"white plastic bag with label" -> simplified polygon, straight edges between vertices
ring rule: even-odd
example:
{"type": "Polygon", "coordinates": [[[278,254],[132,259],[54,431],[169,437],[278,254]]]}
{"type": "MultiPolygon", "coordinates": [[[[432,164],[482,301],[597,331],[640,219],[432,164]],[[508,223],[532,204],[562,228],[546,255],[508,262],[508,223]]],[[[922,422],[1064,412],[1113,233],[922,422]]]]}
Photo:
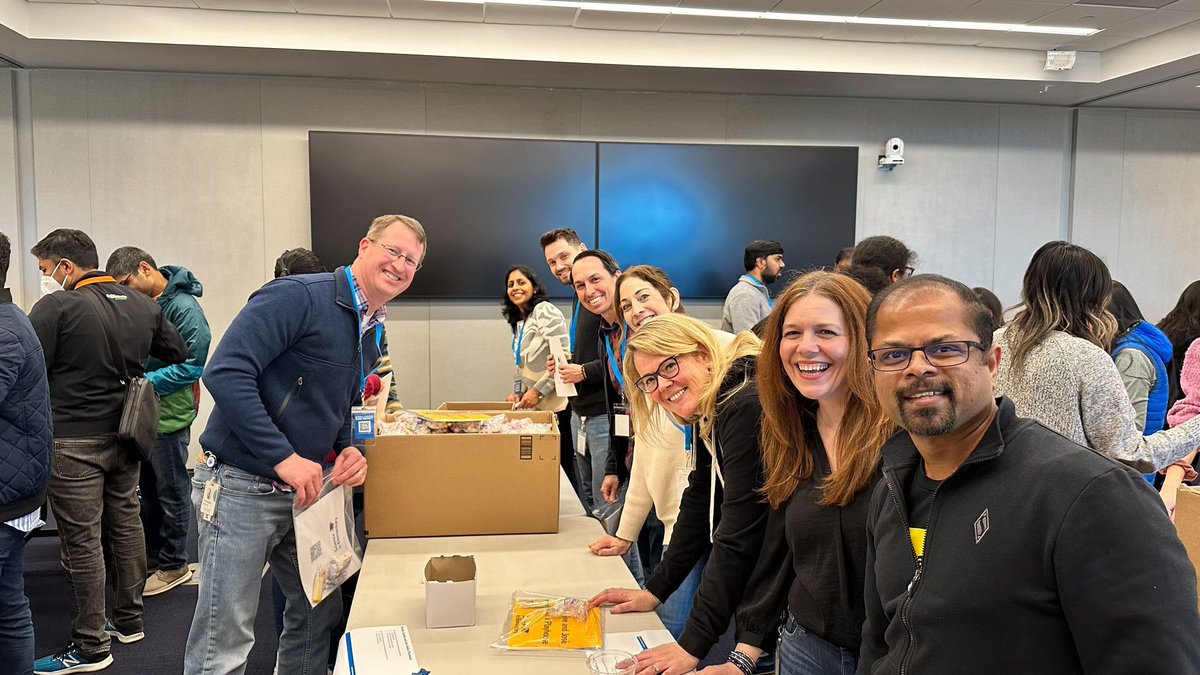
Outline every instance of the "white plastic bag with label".
{"type": "Polygon", "coordinates": [[[333,484],[331,474],[325,475],[321,495],[315,503],[305,509],[293,511],[299,573],[305,593],[311,605],[315,606],[331,594],[361,567],[362,549],[356,535],[351,488],[333,484]]]}

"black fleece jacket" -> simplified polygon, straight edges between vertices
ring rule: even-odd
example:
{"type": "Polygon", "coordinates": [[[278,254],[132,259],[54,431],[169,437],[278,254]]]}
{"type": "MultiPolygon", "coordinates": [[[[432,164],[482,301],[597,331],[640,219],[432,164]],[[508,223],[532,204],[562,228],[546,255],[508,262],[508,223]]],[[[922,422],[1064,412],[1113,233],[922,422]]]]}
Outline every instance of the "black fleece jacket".
{"type": "Polygon", "coordinates": [[[921,460],[907,432],[896,435],[884,449],[884,479],[873,494],[868,521],[866,614],[858,675],[893,673],[1031,675],[1166,673],[1200,673],[1199,620],[1195,572],[1157,494],[1131,469],[1075,443],[1032,420],[1017,417],[1012,402],[1000,398],[997,416],[977,447],[955,473],[941,483],[932,498],[923,558],[918,566],[910,538],[905,488],[921,460]]]}
{"type": "Polygon", "coordinates": [[[589,417],[608,413],[605,390],[608,375],[600,355],[600,344],[599,340],[601,320],[600,316],[584,308],[579,308],[577,299],[573,314],[577,316],[574,338],[574,351],[570,359],[571,363],[583,365],[585,374],[585,380],[575,385],[577,394],[569,399],[571,409],[581,417],[589,417]]]}
{"type": "Polygon", "coordinates": [[[764,485],[759,439],[762,412],[755,383],[755,357],[744,357],[736,362],[724,378],[718,400],[739,386],[743,387],[717,408],[715,423],[716,448],[701,440],[703,447],[694,452],[696,464],[681,500],[680,510],[667,551],[655,574],[646,582],[646,590],[664,602],[680,585],[704,552],[711,549],[689,617],[678,643],[692,656],[702,658],[724,633],[740,602],[762,547],[769,507],[758,491],[764,485]],[[712,506],[713,530],[710,544],[710,490],[712,486],[712,463],[714,454],[722,480],[717,482],[712,506]]]}

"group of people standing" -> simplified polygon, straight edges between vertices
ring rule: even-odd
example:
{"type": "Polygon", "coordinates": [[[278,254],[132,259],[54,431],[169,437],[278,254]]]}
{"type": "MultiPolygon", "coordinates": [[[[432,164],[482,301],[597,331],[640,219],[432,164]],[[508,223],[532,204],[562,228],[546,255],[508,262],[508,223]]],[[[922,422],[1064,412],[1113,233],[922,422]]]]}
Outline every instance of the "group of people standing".
{"type": "MultiPolygon", "coordinates": [[[[1169,414],[1130,397],[1119,354],[1149,331],[1143,320],[1117,323],[1110,305],[1120,294],[1102,261],[1082,247],[1054,241],[1035,252],[1025,279],[1020,307],[1007,327],[993,297],[939,275],[914,275],[915,254],[893,237],[872,237],[856,247],[845,270],[802,273],[772,299],[762,281],[780,275],[783,251],[773,242],[754,242],[747,250],[747,274],[729,294],[734,303],[763,300],[761,314],[725,309],[754,330],[720,331],[685,314],[680,292],[660,269],[642,265],[624,269],[604,251],[588,250],[570,230],[554,230],[541,238],[550,271],[577,291],[571,320],[552,321],[552,338],[572,342],[570,363],[559,363],[540,352],[521,355],[539,366],[527,384],[544,387],[557,370],[564,381],[594,386],[593,398],[570,402],[573,429],[600,428],[575,438],[583,501],[625,503],[615,530],[590,546],[594,554],[625,556],[641,588],[603,590],[592,601],[618,612],[656,610],[677,641],[638,654],[639,675],[682,675],[708,663],[701,673],[946,673],[1189,672],[1200,669],[1196,577],[1166,510],[1141,473],[1190,471],[1190,456],[1200,445],[1200,351],[1182,367],[1181,399],[1169,414]],[[645,554],[651,521],[661,524],[661,555],[645,554]],[[737,646],[726,654],[709,653],[731,629],[737,646]]],[[[520,311],[522,279],[538,285],[527,269],[509,271],[509,300],[520,311]]],[[[1148,390],[1169,390],[1169,369],[1153,368],[1148,390]]]]}

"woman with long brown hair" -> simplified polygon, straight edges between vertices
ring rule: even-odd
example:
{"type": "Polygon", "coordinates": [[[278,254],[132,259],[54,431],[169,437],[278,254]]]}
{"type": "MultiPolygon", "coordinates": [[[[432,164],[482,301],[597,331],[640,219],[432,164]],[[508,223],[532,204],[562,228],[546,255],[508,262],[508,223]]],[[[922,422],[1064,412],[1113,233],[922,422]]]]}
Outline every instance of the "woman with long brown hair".
{"type": "Polygon", "coordinates": [[[780,294],[766,327],[757,378],[763,413],[761,439],[765,477],[763,493],[771,508],[763,548],[736,617],[737,645],[727,664],[707,669],[703,673],[748,674],[764,650],[775,651],[780,675],[852,672],[856,664],[864,615],[863,586],[866,570],[866,517],[873,487],[879,478],[880,449],[895,428],[887,421],[875,393],[871,368],[866,357],[865,322],[871,296],[859,283],[842,274],[819,271],[800,276],[780,294]]]}

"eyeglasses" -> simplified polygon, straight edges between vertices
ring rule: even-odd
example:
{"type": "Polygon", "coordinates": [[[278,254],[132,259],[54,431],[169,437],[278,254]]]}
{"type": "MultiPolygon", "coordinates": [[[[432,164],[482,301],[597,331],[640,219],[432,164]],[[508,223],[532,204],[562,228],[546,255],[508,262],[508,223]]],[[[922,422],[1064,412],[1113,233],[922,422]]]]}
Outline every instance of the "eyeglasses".
{"type": "Polygon", "coordinates": [[[390,256],[391,261],[402,260],[406,266],[415,271],[420,270],[422,266],[421,262],[403,253],[389,245],[374,241],[371,242],[381,247],[390,256]]]}
{"type": "Polygon", "coordinates": [[[907,278],[912,276],[915,272],[915,268],[910,266],[905,266],[902,270],[902,278],[907,278]]]}
{"type": "Polygon", "coordinates": [[[634,384],[638,389],[647,394],[654,392],[659,386],[659,378],[672,379],[679,374],[680,368],[678,361],[679,356],[677,355],[668,358],[661,363],[653,374],[649,374],[638,379],[634,384]]]}
{"type": "Polygon", "coordinates": [[[129,286],[129,283],[132,277],[132,274],[126,275],[122,278],[118,279],[114,277],[114,281],[118,284],[122,286],[129,286]]]}
{"type": "Polygon", "coordinates": [[[907,368],[914,352],[921,351],[930,365],[939,368],[956,366],[966,362],[969,357],[970,348],[974,347],[984,352],[986,348],[981,343],[969,341],[951,341],[931,344],[923,347],[887,347],[868,351],[868,357],[874,369],[883,372],[898,371],[907,368]]]}

